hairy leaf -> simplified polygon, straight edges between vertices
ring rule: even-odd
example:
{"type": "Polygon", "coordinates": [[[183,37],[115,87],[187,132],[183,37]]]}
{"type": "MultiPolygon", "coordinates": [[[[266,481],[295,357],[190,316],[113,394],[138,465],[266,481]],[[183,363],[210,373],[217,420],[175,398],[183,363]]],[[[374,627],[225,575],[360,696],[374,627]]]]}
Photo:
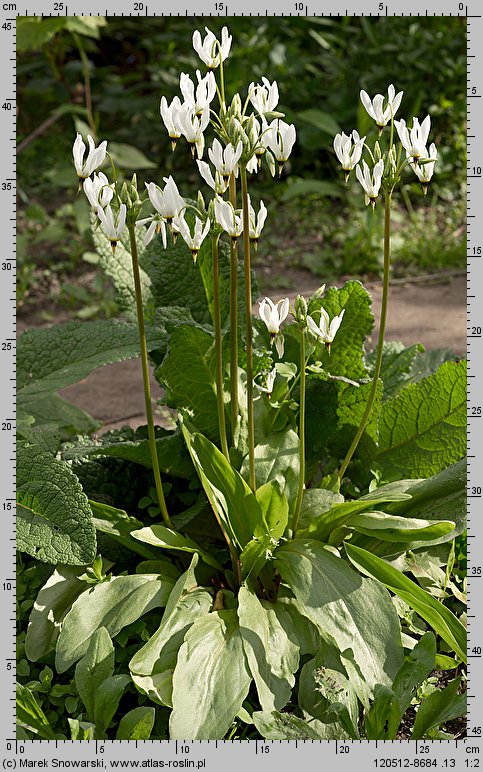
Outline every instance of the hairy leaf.
{"type": "MultiPolygon", "coordinates": [[[[398,341],[385,341],[383,348],[381,371],[380,377],[383,382],[383,400],[385,401],[396,394],[407,383],[412,380],[411,376],[412,368],[420,353],[424,352],[424,347],[420,344],[414,344],[406,348],[403,343],[398,341]]],[[[366,359],[372,377],[377,352],[373,351],[366,359]]]]}

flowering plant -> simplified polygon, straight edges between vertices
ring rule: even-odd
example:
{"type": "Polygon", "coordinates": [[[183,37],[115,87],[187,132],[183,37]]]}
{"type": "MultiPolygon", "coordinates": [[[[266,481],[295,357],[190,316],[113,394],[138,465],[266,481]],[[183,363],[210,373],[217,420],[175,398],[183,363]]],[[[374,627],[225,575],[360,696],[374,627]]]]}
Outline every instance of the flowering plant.
{"type": "MultiPolygon", "coordinates": [[[[24,338],[20,396],[23,415],[19,478],[19,547],[43,561],[61,564],[41,589],[26,639],[26,655],[33,661],[54,653],[59,674],[76,664],[75,684],[86,710],[71,731],[104,738],[125,687],[132,684],[150,703],[143,714],[150,736],[156,711],[167,715],[170,738],[216,739],[238,730],[272,738],[393,738],[418,686],[437,664],[454,670],[466,660],[465,633],[460,619],[433,594],[406,575],[411,554],[451,544],[464,528],[460,497],[464,481],[465,412],[464,362],[448,361],[427,377],[417,377],[419,347],[386,347],[384,341],[389,289],[391,199],[405,170],[412,169],[425,188],[430,183],[437,157],[435,145],[426,150],[431,119],[414,120],[411,130],[395,118],[404,96],[390,85],[387,98],[360,93],[363,105],[377,125],[374,145],[355,131],[335,137],[334,148],[348,182],[353,169],[372,208],[384,196],[384,291],[377,349],[368,355],[364,343],[373,326],[369,295],[359,282],[349,281],[341,288],[323,286],[309,298],[261,299],[255,318],[251,250],[262,238],[268,211],[261,201],[257,213],[249,194],[250,181],[265,167],[272,176],[281,175],[296,144],[296,130],[278,110],[279,91],[276,82],[251,83],[245,96],[226,94],[224,76],[233,38],[225,26],[219,41],[210,30],[193,35],[193,46],[208,72],[180,75],[181,98],[161,99],[160,112],[174,151],[184,137],[210,193],[188,197],[171,176],[139,186],[136,177],[122,181],[113,162],[111,179],[101,168],[109,154],[107,143],[88,138],[89,154],[79,135],[72,150],[79,183],[91,205],[95,240],[105,269],[114,277],[128,318],[126,322],[73,324],[24,338]],[[35,426],[36,401],[100,364],[140,353],[147,420],[146,432],[58,439],[35,426]],[[119,674],[104,665],[114,657],[112,640],[158,608],[163,607],[119,674]],[[161,431],[155,426],[150,389],[148,353],[171,406],[176,409],[176,429],[161,431]],[[99,457],[116,460],[120,495],[107,502],[88,478],[99,457]],[[38,369],[35,346],[59,348],[55,341],[73,341],[62,362],[38,369]],[[431,630],[418,640],[400,632],[404,615],[417,614],[431,630]],[[131,468],[146,468],[155,486],[133,501],[133,489],[143,478],[131,468]],[[114,695],[112,712],[102,710],[102,687],[114,695]],[[53,485],[38,492],[36,474],[43,474],[53,485]],[[65,520],[62,490],[69,499],[69,520],[65,520]],[[128,559],[116,557],[113,544],[128,553],[128,559]],[[107,549],[98,556],[96,532],[107,549]],[[145,522],[145,506],[157,522],[145,522]]],[[[416,727],[412,737],[425,735],[432,727],[416,727]]]]}

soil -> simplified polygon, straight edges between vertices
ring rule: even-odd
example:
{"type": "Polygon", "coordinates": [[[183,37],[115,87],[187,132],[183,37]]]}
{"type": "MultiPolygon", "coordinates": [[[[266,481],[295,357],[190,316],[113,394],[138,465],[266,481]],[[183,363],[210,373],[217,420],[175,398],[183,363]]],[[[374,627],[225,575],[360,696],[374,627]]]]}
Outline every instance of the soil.
{"type": "MultiPolygon", "coordinates": [[[[462,356],[466,354],[466,291],[466,275],[451,275],[444,276],[420,277],[393,284],[390,293],[386,340],[402,340],[407,346],[418,341],[428,348],[449,347],[462,356]]],[[[135,359],[103,367],[93,372],[84,380],[61,391],[63,397],[103,422],[105,430],[128,425],[135,428],[145,422],[140,362],[135,359]]],[[[318,288],[318,281],[305,271],[292,271],[288,278],[297,292],[272,290],[267,280],[263,291],[275,300],[288,294],[292,299],[299,293],[308,296],[318,288]]],[[[375,333],[371,342],[373,346],[377,335],[382,293],[381,282],[366,284],[373,297],[373,309],[376,319],[375,333]]],[[[27,315],[19,317],[18,326],[20,332],[28,327],[43,324],[38,316],[27,315]]],[[[152,400],[158,400],[162,391],[152,378],[152,400]]],[[[165,423],[167,415],[158,413],[158,423],[165,423]]],[[[64,314],[56,318],[55,322],[67,321],[68,315],[64,314]]]]}

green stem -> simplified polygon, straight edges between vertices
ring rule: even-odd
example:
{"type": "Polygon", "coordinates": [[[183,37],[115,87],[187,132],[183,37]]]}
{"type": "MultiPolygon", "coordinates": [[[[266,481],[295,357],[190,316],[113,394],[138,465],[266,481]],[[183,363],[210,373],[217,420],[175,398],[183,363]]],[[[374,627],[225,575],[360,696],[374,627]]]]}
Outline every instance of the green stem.
{"type": "Polygon", "coordinates": [[[249,481],[252,491],[256,490],[255,460],[254,453],[255,444],[254,425],[253,384],[253,345],[252,312],[251,271],[250,249],[248,191],[246,166],[240,166],[242,198],[243,221],[244,265],[245,295],[246,335],[246,356],[247,390],[248,441],[249,451],[249,481]]]}
{"type": "MultiPolygon", "coordinates": [[[[238,249],[236,240],[231,239],[230,256],[230,345],[231,349],[230,366],[231,419],[233,436],[235,434],[238,421],[238,310],[237,306],[238,302],[237,293],[238,249]]],[[[233,172],[230,177],[230,201],[234,209],[236,209],[236,180],[233,172]]]]}
{"type": "Polygon", "coordinates": [[[149,377],[148,356],[145,331],[143,305],[138,256],[134,225],[130,225],[128,229],[129,233],[133,271],[135,290],[138,326],[140,342],[142,370],[146,413],[150,451],[158,500],[164,522],[171,529],[172,524],[168,513],[162,485],[156,446],[155,433],[151,398],[149,377]]]}
{"type": "Polygon", "coordinates": [[[85,99],[88,122],[94,139],[96,142],[96,129],[92,106],[91,84],[90,77],[90,64],[81,39],[75,32],[73,36],[79,52],[82,63],[82,71],[84,79],[85,99]]]}
{"type": "Polygon", "coordinates": [[[213,236],[212,241],[213,281],[213,291],[215,339],[216,359],[216,385],[219,428],[222,452],[229,462],[229,455],[226,432],[225,410],[223,392],[223,366],[222,341],[220,299],[218,246],[219,236],[213,236]]]}
{"type": "Polygon", "coordinates": [[[301,330],[300,353],[300,392],[299,415],[299,464],[300,466],[298,491],[292,527],[292,534],[295,535],[301,511],[305,479],[305,415],[306,393],[306,382],[305,335],[305,330],[301,330]]]}
{"type": "Polygon", "coordinates": [[[379,377],[381,369],[387,314],[389,287],[390,253],[391,199],[391,192],[387,192],[385,196],[384,241],[384,271],[381,313],[375,365],[371,388],[366,407],[361,422],[338,473],[339,484],[345,473],[365,429],[372,410],[377,391],[379,377]]]}

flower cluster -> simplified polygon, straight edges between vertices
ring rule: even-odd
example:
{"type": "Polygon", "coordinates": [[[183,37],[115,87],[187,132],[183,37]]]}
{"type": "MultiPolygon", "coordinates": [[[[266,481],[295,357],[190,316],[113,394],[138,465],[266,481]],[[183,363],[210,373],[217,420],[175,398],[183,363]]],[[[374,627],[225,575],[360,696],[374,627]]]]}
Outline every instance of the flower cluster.
{"type": "Polygon", "coordinates": [[[365,90],[361,90],[360,95],[361,101],[368,114],[375,122],[381,136],[384,129],[389,123],[391,128],[388,152],[384,156],[377,140],[372,151],[366,144],[366,136],[361,138],[355,129],[351,134],[337,134],[334,140],[334,150],[344,172],[347,183],[351,171],[355,169],[357,179],[361,185],[365,194],[365,204],[375,206],[381,187],[391,193],[398,181],[404,168],[410,165],[421,183],[425,194],[434,171],[437,154],[436,146],[432,143],[428,153],[427,144],[430,128],[430,118],[429,114],[420,124],[418,118],[414,117],[411,129],[407,127],[404,119],[394,120],[401,103],[404,92],[396,92],[393,84],[388,87],[387,98],[378,93],[372,100],[365,90]],[[406,160],[401,162],[397,156],[393,142],[394,126],[402,146],[406,153],[406,160]],[[370,160],[370,164],[361,158],[366,147],[370,160]]]}

